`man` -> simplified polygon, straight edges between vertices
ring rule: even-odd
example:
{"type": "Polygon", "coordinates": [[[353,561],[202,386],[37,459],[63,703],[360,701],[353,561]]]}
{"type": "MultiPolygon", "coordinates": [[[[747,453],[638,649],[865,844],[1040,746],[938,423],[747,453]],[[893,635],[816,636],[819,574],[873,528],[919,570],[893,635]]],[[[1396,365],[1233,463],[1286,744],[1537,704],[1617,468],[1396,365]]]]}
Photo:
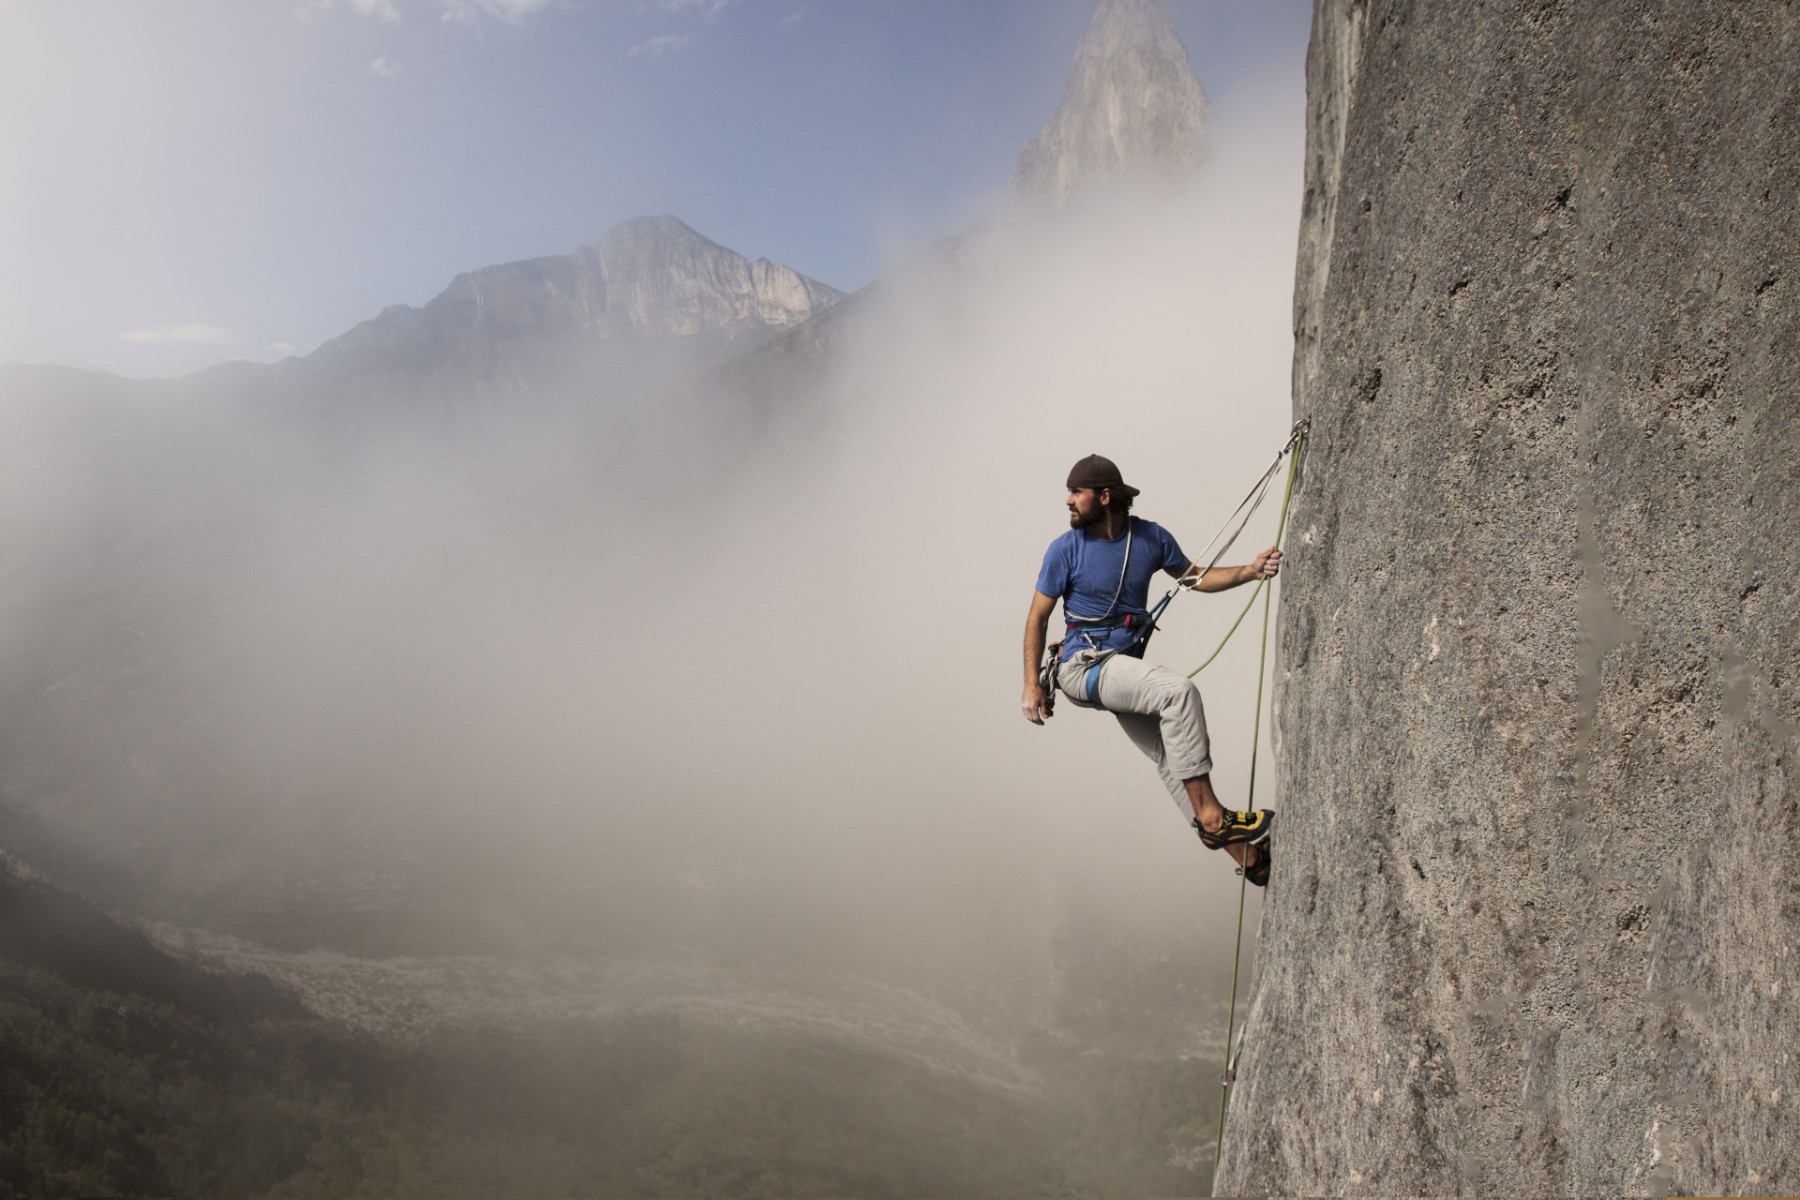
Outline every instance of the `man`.
{"type": "Polygon", "coordinates": [[[1185,586],[1204,592],[1221,591],[1279,573],[1281,553],[1273,546],[1244,566],[1202,569],[1186,560],[1174,538],[1157,524],[1129,515],[1137,489],[1126,485],[1114,462],[1092,454],[1076,463],[1067,480],[1070,530],[1054,541],[1044,557],[1025,628],[1023,713],[1039,726],[1050,716],[1050,700],[1040,679],[1048,619],[1060,600],[1067,629],[1053,673],[1055,687],[1077,705],[1112,711],[1129,737],[1152,761],[1179,806],[1208,848],[1226,850],[1254,885],[1266,885],[1272,857],[1268,840],[1275,814],[1266,808],[1253,814],[1224,808],[1210,786],[1211,759],[1204,712],[1198,691],[1189,679],[1143,661],[1150,583],[1161,569],[1185,586]]]}

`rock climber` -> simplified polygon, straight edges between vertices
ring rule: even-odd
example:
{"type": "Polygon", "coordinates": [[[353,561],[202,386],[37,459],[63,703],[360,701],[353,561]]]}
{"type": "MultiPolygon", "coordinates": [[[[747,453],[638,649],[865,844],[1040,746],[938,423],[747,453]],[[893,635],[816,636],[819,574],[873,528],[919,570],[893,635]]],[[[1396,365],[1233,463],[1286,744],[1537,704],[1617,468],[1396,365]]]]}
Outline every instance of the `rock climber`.
{"type": "Polygon", "coordinates": [[[1201,696],[1190,679],[1142,660],[1149,629],[1148,593],[1156,571],[1166,571],[1183,586],[1204,592],[1222,591],[1279,573],[1281,551],[1272,546],[1243,566],[1200,568],[1188,561],[1173,536],[1156,523],[1129,514],[1139,489],[1126,485],[1116,464],[1098,454],[1077,461],[1066,481],[1070,529],[1052,542],[1043,559],[1025,626],[1023,714],[1039,726],[1051,715],[1054,698],[1046,688],[1060,690],[1073,704],[1112,712],[1128,736],[1152,761],[1177,804],[1208,848],[1227,850],[1253,885],[1266,886],[1271,862],[1270,836],[1275,815],[1269,808],[1250,813],[1224,808],[1210,785],[1210,748],[1201,696]],[[1045,658],[1047,623],[1059,600],[1067,628],[1055,661],[1045,658]]]}

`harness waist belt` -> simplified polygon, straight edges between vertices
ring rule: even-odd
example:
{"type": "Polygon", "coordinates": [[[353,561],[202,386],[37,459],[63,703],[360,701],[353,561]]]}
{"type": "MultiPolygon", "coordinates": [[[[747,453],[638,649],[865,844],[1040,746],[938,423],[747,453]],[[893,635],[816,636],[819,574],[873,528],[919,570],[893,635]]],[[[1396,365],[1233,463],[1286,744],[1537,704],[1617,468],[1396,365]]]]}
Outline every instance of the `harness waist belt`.
{"type": "Polygon", "coordinates": [[[1148,619],[1147,614],[1125,613],[1115,618],[1090,620],[1074,619],[1065,622],[1065,633],[1077,633],[1087,631],[1104,631],[1121,628],[1132,629],[1143,625],[1148,619]]]}

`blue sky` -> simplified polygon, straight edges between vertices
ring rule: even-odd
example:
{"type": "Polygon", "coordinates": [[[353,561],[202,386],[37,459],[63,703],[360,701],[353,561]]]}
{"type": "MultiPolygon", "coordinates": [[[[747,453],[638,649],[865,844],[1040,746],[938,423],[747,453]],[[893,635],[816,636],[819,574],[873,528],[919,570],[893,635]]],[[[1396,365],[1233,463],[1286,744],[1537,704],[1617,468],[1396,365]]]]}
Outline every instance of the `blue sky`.
{"type": "MultiPolygon", "coordinates": [[[[1049,120],[1093,0],[29,0],[0,0],[0,361],[56,362],[138,375],[173,375],[221,360],[304,352],[393,303],[423,304],[458,272],[491,263],[570,251],[634,214],[671,212],[718,242],[854,290],[907,248],[967,226],[991,209],[1019,147],[1049,120]]],[[[1297,156],[1310,4],[1302,0],[1165,0],[1211,98],[1219,130],[1276,112],[1297,156]]]]}

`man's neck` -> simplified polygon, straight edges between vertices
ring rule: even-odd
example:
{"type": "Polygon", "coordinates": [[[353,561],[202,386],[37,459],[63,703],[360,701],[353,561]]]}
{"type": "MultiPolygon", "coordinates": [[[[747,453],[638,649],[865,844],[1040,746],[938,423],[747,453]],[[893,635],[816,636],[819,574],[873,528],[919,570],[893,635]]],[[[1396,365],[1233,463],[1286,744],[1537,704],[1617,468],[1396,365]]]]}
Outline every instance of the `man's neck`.
{"type": "Polygon", "coordinates": [[[1130,515],[1108,509],[1101,520],[1088,527],[1094,536],[1106,540],[1115,540],[1125,534],[1130,515]]]}

